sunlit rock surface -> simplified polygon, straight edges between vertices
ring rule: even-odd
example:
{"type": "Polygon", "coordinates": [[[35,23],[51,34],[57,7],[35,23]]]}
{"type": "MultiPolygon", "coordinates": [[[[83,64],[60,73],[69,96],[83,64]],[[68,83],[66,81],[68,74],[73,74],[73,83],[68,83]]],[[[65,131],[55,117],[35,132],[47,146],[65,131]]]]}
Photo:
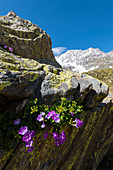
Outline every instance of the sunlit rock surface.
{"type": "Polygon", "coordinates": [[[30,21],[25,19],[25,20],[19,17],[12,11],[11,11],[5,16],[0,16],[0,42],[1,42],[8,46],[13,48],[14,53],[19,55],[22,57],[26,58],[30,58],[38,61],[43,63],[50,64],[60,67],[60,66],[56,61],[55,59],[51,48],[52,44],[51,40],[49,35],[35,24],[31,23],[30,21]]]}

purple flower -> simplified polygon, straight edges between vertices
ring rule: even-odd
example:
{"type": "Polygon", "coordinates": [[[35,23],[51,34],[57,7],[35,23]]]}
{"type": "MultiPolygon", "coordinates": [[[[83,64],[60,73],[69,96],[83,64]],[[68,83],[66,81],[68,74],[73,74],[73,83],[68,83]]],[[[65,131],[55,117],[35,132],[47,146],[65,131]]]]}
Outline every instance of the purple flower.
{"type": "Polygon", "coordinates": [[[48,133],[47,131],[44,135],[45,139],[46,138],[48,137],[48,133]]]}
{"type": "Polygon", "coordinates": [[[74,116],[74,113],[72,112],[69,113],[73,116],[74,116]]]}
{"type": "Polygon", "coordinates": [[[32,139],[30,140],[28,142],[27,141],[25,146],[27,147],[31,147],[33,143],[33,140],[32,139]]]}
{"type": "Polygon", "coordinates": [[[4,47],[5,48],[7,48],[6,44],[4,47]]]}
{"type": "Polygon", "coordinates": [[[23,135],[28,132],[28,127],[26,126],[22,127],[24,126],[22,126],[19,131],[19,134],[23,135]]]}
{"type": "Polygon", "coordinates": [[[60,144],[59,139],[57,140],[55,140],[55,143],[58,147],[60,144]]]}
{"type": "Polygon", "coordinates": [[[49,119],[50,117],[48,113],[45,117],[45,118],[49,119]]]}
{"type": "Polygon", "coordinates": [[[32,136],[30,137],[34,137],[35,133],[34,130],[28,133],[32,136]]]}
{"type": "Polygon", "coordinates": [[[60,119],[56,117],[55,116],[54,121],[57,123],[61,122],[60,121],[60,119]]]}
{"type": "Polygon", "coordinates": [[[63,133],[59,135],[59,139],[61,143],[62,145],[66,139],[66,136],[64,131],[61,132],[63,133]]]}
{"type": "Polygon", "coordinates": [[[45,112],[41,112],[40,115],[43,115],[41,116],[45,115],[45,112]]]}
{"type": "Polygon", "coordinates": [[[13,124],[18,125],[20,123],[20,119],[19,118],[13,122],[15,123],[13,124]]]}
{"type": "Polygon", "coordinates": [[[75,121],[72,121],[77,123],[74,125],[72,125],[77,127],[77,128],[82,126],[83,125],[83,121],[81,121],[81,120],[76,118],[75,121]]]}
{"type": "Polygon", "coordinates": [[[53,120],[57,123],[61,122],[60,121],[59,115],[60,116],[58,113],[57,115],[55,111],[49,111],[51,112],[47,112],[49,113],[44,117],[48,119],[52,117],[53,120]]]}
{"type": "Polygon", "coordinates": [[[37,118],[37,119],[39,122],[43,121],[44,118],[43,118],[41,114],[39,114],[37,118]]]}
{"type": "Polygon", "coordinates": [[[50,110],[49,114],[53,115],[57,113],[55,111],[51,111],[50,110]]]}
{"type": "Polygon", "coordinates": [[[57,123],[61,122],[60,121],[59,115],[60,116],[61,115],[57,114],[53,114],[52,119],[57,123]]]}
{"type": "Polygon", "coordinates": [[[58,133],[57,132],[53,132],[53,138],[57,138],[58,137],[58,133]]]}
{"type": "Polygon", "coordinates": [[[62,131],[62,135],[65,135],[65,133],[66,132],[62,131]]]}
{"type": "Polygon", "coordinates": [[[13,50],[10,46],[9,49],[12,53],[13,51],[13,50]]]}
{"type": "Polygon", "coordinates": [[[62,132],[58,137],[58,133],[57,132],[53,132],[53,137],[55,141],[55,143],[58,147],[61,143],[62,145],[66,139],[66,136],[64,131],[62,131],[62,132]]]}
{"type": "Polygon", "coordinates": [[[28,150],[28,152],[30,152],[35,148],[33,147],[29,147],[28,150]]]}
{"type": "Polygon", "coordinates": [[[51,111],[49,112],[48,113],[45,117],[45,118],[49,119],[50,118],[55,114],[57,113],[55,111],[51,111]]]}
{"type": "Polygon", "coordinates": [[[41,126],[41,128],[45,128],[47,126],[44,124],[44,120],[43,123],[41,126]]]}
{"type": "Polygon", "coordinates": [[[30,132],[29,132],[25,134],[22,139],[23,141],[27,142],[31,140],[31,136],[30,132]]]}

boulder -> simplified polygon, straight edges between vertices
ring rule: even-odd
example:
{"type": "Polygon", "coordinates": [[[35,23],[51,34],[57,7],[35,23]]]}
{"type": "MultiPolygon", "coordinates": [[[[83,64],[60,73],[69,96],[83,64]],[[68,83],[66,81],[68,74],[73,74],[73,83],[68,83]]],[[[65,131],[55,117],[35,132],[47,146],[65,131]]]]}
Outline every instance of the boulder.
{"type": "Polygon", "coordinates": [[[74,72],[72,72],[68,70],[64,70],[57,73],[57,71],[56,70],[56,74],[50,74],[46,76],[41,85],[41,93],[42,97],[47,104],[50,104],[60,99],[61,95],[69,100],[75,100],[86,107],[93,107],[99,104],[108,94],[108,87],[105,83],[101,82],[97,79],[85,74],[78,74],[74,72]]]}
{"type": "Polygon", "coordinates": [[[52,44],[51,40],[49,35],[35,24],[33,24],[28,20],[25,19],[25,20],[19,17],[12,11],[11,11],[5,16],[0,16],[0,42],[5,45],[12,48],[15,54],[20,55],[21,57],[33,59],[38,61],[42,63],[50,64],[60,67],[60,66],[56,61],[51,48],[52,44]]]}

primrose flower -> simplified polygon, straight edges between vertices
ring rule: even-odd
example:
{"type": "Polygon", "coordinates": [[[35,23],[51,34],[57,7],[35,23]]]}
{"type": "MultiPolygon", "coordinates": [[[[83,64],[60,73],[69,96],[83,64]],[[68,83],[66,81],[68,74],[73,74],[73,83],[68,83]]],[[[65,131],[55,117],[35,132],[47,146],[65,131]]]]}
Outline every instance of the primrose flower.
{"type": "Polygon", "coordinates": [[[53,132],[53,137],[55,141],[55,143],[58,147],[59,145],[64,143],[66,139],[66,136],[64,131],[62,131],[62,132],[58,137],[58,133],[57,132],[53,132]]]}
{"type": "Polygon", "coordinates": [[[44,124],[44,120],[43,123],[41,126],[41,128],[45,128],[47,126],[44,124]]]}
{"type": "Polygon", "coordinates": [[[13,50],[10,46],[9,49],[12,53],[13,51],[13,50]]]}
{"type": "Polygon", "coordinates": [[[4,47],[5,48],[7,48],[6,44],[4,47]]]}
{"type": "Polygon", "coordinates": [[[74,116],[74,113],[72,112],[69,113],[73,116],[74,116]]]}
{"type": "Polygon", "coordinates": [[[49,119],[50,118],[55,114],[57,113],[55,111],[51,111],[49,112],[48,113],[45,117],[45,118],[49,119]]]}
{"type": "Polygon", "coordinates": [[[44,135],[45,139],[46,137],[47,139],[48,133],[47,131],[44,135]]]}
{"type": "Polygon", "coordinates": [[[30,132],[29,131],[29,135],[31,135],[31,137],[34,137],[35,133],[34,130],[30,132]]]}
{"type": "Polygon", "coordinates": [[[15,123],[13,124],[18,125],[20,123],[20,119],[19,118],[13,122],[15,123]]]}
{"type": "Polygon", "coordinates": [[[30,132],[29,132],[25,134],[22,139],[23,141],[27,142],[31,140],[31,136],[30,132]]]}
{"type": "Polygon", "coordinates": [[[59,138],[60,144],[63,144],[66,139],[66,136],[64,131],[61,132],[63,133],[59,135],[59,138]]]}
{"type": "Polygon", "coordinates": [[[76,118],[75,121],[72,121],[77,123],[74,125],[72,125],[77,127],[77,128],[82,126],[83,125],[83,121],[81,121],[81,120],[76,118]]]}
{"type": "Polygon", "coordinates": [[[41,114],[39,114],[37,118],[37,119],[39,122],[43,121],[44,118],[43,118],[41,114]]]}
{"type": "Polygon", "coordinates": [[[54,139],[58,137],[58,133],[57,132],[53,132],[53,137],[54,139]]]}
{"type": "Polygon", "coordinates": [[[26,126],[22,127],[24,126],[22,126],[19,131],[19,134],[23,135],[28,132],[28,127],[26,126]]]}
{"type": "Polygon", "coordinates": [[[40,115],[43,115],[41,116],[45,115],[45,112],[41,112],[40,115]]]}
{"type": "Polygon", "coordinates": [[[58,147],[60,144],[59,138],[57,138],[55,139],[55,143],[58,147]]]}
{"type": "Polygon", "coordinates": [[[59,115],[60,116],[61,115],[57,114],[53,114],[52,119],[57,123],[61,122],[60,121],[59,115]]]}
{"type": "Polygon", "coordinates": [[[27,147],[31,147],[33,143],[33,140],[32,139],[30,140],[28,142],[27,141],[25,146],[27,147]]]}
{"type": "Polygon", "coordinates": [[[28,150],[28,152],[30,152],[35,148],[33,147],[29,147],[28,150]]]}

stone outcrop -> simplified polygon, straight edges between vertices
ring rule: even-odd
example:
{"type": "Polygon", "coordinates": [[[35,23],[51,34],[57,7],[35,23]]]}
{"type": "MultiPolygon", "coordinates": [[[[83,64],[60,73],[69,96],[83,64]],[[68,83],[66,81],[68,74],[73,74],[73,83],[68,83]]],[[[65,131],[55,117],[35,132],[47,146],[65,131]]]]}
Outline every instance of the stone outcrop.
{"type": "Polygon", "coordinates": [[[56,61],[55,59],[51,48],[52,44],[50,37],[48,34],[36,25],[31,23],[29,20],[25,20],[19,17],[12,11],[11,11],[5,16],[0,16],[0,42],[1,42],[9,47],[12,47],[15,54],[17,54],[25,58],[30,58],[38,61],[43,63],[55,65],[55,66],[60,67],[60,66],[56,61]]]}
{"type": "Polygon", "coordinates": [[[95,79],[89,76],[84,74],[80,75],[73,72],[64,70],[50,65],[42,64],[32,59],[25,58],[6,52],[0,50],[0,103],[1,109],[6,108],[6,106],[13,104],[11,103],[19,102],[25,99],[28,99],[36,97],[42,99],[42,101],[46,104],[51,104],[60,99],[61,96],[65,97],[70,100],[76,100],[80,103],[84,104],[85,107],[93,107],[98,104],[107,96],[108,92],[108,86],[98,80],[95,79]]]}
{"type": "MultiPolygon", "coordinates": [[[[55,145],[52,137],[50,135],[45,141],[44,134],[46,130],[51,131],[51,127],[49,126],[34,137],[34,150],[30,153],[26,150],[24,144],[18,144],[15,150],[8,151],[3,149],[0,150],[0,169],[7,170],[14,169],[21,170],[19,169],[55,170],[94,170],[101,167],[100,163],[104,158],[104,157],[112,155],[113,143],[113,94],[109,93],[109,96],[107,97],[109,89],[106,84],[86,74],[80,74],[57,67],[59,66],[52,55],[51,50],[51,44],[47,45],[47,50],[45,50],[45,46],[40,46],[40,50],[45,51],[43,55],[38,55],[31,42],[36,39],[37,44],[37,38],[40,33],[47,37],[38,41],[43,41],[48,44],[49,38],[47,34],[41,30],[35,25],[31,25],[29,29],[25,26],[19,25],[17,30],[17,22],[27,22],[28,26],[30,21],[21,20],[15,13],[11,12],[6,16],[0,18],[0,40],[10,46],[14,49],[14,53],[7,52],[1,45],[0,52],[0,114],[3,114],[3,110],[9,109],[19,114],[20,110],[25,107],[29,99],[34,98],[40,99],[40,102],[51,105],[56,101],[60,100],[61,97],[65,97],[69,100],[74,100],[83,105],[85,109],[81,116],[85,124],[79,129],[67,125],[62,127],[66,134],[66,140],[64,144],[59,146],[55,145]],[[29,39],[30,43],[29,48],[33,50],[36,55],[32,55],[32,53],[28,52],[22,48],[20,51],[22,40],[23,44],[25,39],[29,39]],[[44,63],[40,63],[40,57],[44,61],[50,62],[48,64],[44,63]],[[15,36],[17,41],[13,42],[15,43],[10,42],[15,36]],[[24,28],[28,29],[25,35],[24,29],[24,28]],[[20,43],[18,49],[17,46],[18,42],[20,43]],[[10,34],[12,38],[8,39],[10,34]],[[50,58],[48,58],[50,53],[51,53],[50,58]]],[[[27,47],[26,42],[25,43],[25,47],[27,47]]]]}

